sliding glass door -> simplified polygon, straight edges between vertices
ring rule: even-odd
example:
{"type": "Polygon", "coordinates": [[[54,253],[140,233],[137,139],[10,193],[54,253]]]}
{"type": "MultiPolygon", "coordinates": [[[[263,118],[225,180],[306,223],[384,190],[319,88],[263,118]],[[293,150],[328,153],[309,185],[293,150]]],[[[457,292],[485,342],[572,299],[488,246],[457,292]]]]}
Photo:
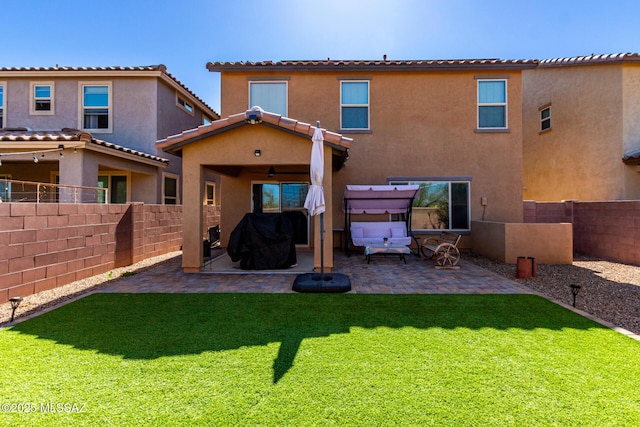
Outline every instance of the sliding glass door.
{"type": "Polygon", "coordinates": [[[252,204],[254,213],[280,213],[284,214],[292,221],[294,228],[294,237],[297,245],[309,245],[309,224],[307,211],[304,207],[304,203],[308,190],[309,184],[305,182],[263,182],[261,183],[253,183],[252,188],[252,204]]]}

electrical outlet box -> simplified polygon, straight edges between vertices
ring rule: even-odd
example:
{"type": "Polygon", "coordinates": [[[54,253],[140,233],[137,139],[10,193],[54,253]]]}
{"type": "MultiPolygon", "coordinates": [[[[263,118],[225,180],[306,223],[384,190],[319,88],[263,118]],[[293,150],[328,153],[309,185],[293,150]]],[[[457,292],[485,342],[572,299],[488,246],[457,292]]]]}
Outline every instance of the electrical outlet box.
{"type": "Polygon", "coordinates": [[[483,206],[487,206],[488,202],[487,197],[481,197],[481,205],[483,206]]]}

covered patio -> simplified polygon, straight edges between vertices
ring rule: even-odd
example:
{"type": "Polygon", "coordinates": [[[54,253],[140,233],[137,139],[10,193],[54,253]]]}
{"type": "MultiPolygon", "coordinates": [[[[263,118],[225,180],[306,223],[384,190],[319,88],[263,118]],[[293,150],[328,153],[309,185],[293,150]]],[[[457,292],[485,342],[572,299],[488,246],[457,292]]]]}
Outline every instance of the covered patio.
{"type": "MultiPolygon", "coordinates": [[[[310,180],[309,173],[310,156],[314,126],[255,108],[173,136],[157,142],[157,147],[183,158],[183,184],[184,228],[182,267],[185,273],[196,273],[203,270],[203,202],[206,196],[205,182],[208,174],[219,175],[220,189],[220,242],[223,249],[228,245],[230,234],[246,213],[295,213],[298,219],[296,245],[301,250],[314,250],[314,268],[320,267],[320,223],[308,215],[303,205],[310,180]]],[[[326,205],[332,207],[333,191],[333,174],[338,173],[347,159],[352,140],[339,134],[323,130],[325,163],[324,182],[326,205]]],[[[325,271],[333,268],[333,235],[329,231],[325,236],[324,249],[325,271]]],[[[333,214],[329,208],[325,215],[325,230],[332,230],[334,221],[333,214]]]]}

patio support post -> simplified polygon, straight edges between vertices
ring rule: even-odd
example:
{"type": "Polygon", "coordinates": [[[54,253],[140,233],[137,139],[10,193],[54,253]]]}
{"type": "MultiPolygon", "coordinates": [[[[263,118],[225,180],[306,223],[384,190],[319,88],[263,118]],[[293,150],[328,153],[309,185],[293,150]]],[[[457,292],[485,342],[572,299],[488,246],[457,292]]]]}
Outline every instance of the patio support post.
{"type": "Polygon", "coordinates": [[[183,156],[183,182],[189,185],[183,185],[183,248],[182,265],[184,273],[195,273],[200,272],[203,262],[203,199],[205,192],[203,167],[199,162],[198,156],[183,156]]]}

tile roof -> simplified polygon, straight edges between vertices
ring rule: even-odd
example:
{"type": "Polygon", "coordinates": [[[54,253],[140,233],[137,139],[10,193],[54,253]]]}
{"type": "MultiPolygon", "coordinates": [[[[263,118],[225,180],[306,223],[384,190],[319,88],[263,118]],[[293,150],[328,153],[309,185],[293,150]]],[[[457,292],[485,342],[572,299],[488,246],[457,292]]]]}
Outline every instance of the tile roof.
{"type": "MultiPolygon", "coordinates": [[[[173,150],[179,150],[182,146],[195,141],[244,125],[248,125],[247,120],[249,115],[258,111],[254,109],[218,120],[206,125],[177,134],[158,141],[156,144],[157,148],[170,152],[173,150]]],[[[259,110],[259,115],[261,115],[261,124],[277,128],[297,134],[303,137],[312,137],[316,126],[270,112],[259,110]]],[[[347,150],[351,147],[352,139],[337,133],[331,132],[323,129],[324,140],[326,144],[339,148],[347,150]]]]}
{"type": "Polygon", "coordinates": [[[221,71],[225,72],[260,71],[274,71],[278,72],[304,69],[309,70],[326,71],[391,70],[395,71],[406,70],[424,71],[429,70],[471,70],[494,69],[527,69],[539,67],[548,67],[586,65],[605,63],[632,62],[640,62],[640,53],[615,53],[608,54],[581,56],[564,58],[512,60],[492,59],[460,59],[438,60],[389,60],[385,58],[381,60],[315,60],[252,61],[226,62],[207,62],[207,70],[216,72],[221,71]]]}
{"type": "Polygon", "coordinates": [[[606,63],[632,62],[636,62],[640,61],[640,54],[636,53],[616,53],[614,54],[608,54],[580,56],[565,58],[557,58],[541,60],[539,63],[539,67],[552,67],[567,66],[586,65],[606,63]]]}
{"type": "Polygon", "coordinates": [[[219,114],[209,106],[199,97],[177,78],[167,71],[167,67],[163,64],[158,65],[138,66],[121,66],[99,67],[75,67],[65,66],[45,67],[0,67],[0,77],[3,73],[7,74],[20,73],[28,74],[26,73],[76,73],[80,74],[85,73],[94,73],[98,74],[115,73],[157,72],[161,73],[192,96],[212,113],[215,119],[219,118],[219,114]]]}
{"type": "Polygon", "coordinates": [[[472,70],[495,69],[515,69],[536,68],[538,60],[513,60],[491,59],[461,59],[439,60],[389,60],[385,58],[381,60],[297,60],[245,62],[209,62],[206,66],[209,71],[223,71],[227,72],[251,70],[270,71],[281,71],[305,69],[309,70],[326,71],[376,70],[380,71],[391,70],[415,70],[419,71],[428,70],[472,70]]]}
{"type": "MultiPolygon", "coordinates": [[[[24,128],[2,128],[0,131],[0,142],[62,142],[77,142],[88,143],[122,152],[150,160],[168,164],[169,160],[161,157],[125,147],[95,138],[88,132],[75,129],[65,128],[60,131],[31,131],[24,128]]],[[[25,144],[25,149],[28,149],[28,144],[25,144]]]]}

